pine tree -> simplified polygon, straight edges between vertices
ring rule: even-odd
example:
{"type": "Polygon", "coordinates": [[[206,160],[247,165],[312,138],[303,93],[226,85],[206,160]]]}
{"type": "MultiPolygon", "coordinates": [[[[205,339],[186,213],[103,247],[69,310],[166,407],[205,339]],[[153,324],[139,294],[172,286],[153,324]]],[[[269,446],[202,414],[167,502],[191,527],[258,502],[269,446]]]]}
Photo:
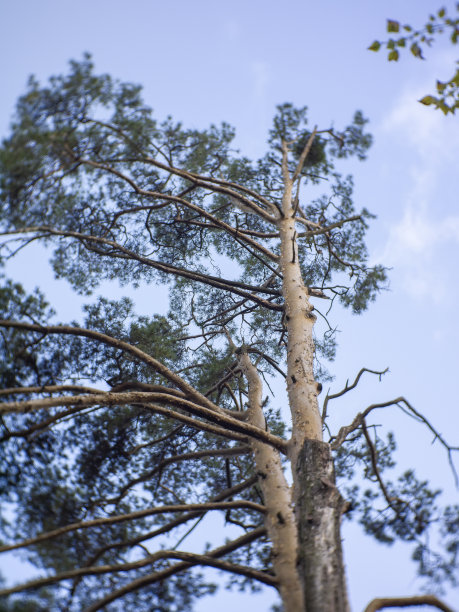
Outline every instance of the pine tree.
{"type": "MultiPolygon", "coordinates": [[[[14,521],[2,518],[2,552],[21,548],[47,576],[0,591],[6,598],[3,610],[189,610],[195,599],[215,591],[202,569],[211,566],[229,574],[231,584],[246,588],[261,582],[278,590],[285,612],[329,612],[349,610],[340,536],[341,515],[355,516],[374,537],[388,543],[398,538],[412,542],[421,573],[435,580],[454,579],[458,508],[439,509],[436,492],[409,470],[395,483],[382,474],[393,466],[394,438],[377,433],[369,420],[374,404],[334,434],[326,426],[331,401],[352,390],[364,373],[383,374],[363,368],[353,384],[319,402],[318,398],[327,375],[323,362],[334,358],[334,330],[317,324],[337,302],[357,313],[364,311],[387,281],[384,267],[369,265],[365,237],[371,213],[354,209],[352,178],[338,173],[339,160],[353,156],[363,160],[372,141],[360,111],[343,130],[308,126],[307,109],[283,103],[276,111],[265,157],[253,162],[230,148],[235,132],[226,124],[203,131],[187,129],[170,118],[158,122],[142,100],[140,87],[95,75],[89,55],[44,87],[33,79],[19,103],[10,134],[0,151],[2,257],[6,260],[19,249],[39,240],[52,251],[52,266],[79,294],[90,295],[106,279],[128,287],[144,286],[152,297],[151,316],[136,316],[132,299],[90,299],[82,322],[60,323],[39,289],[29,296],[17,283],[6,281],[1,291],[1,474],[3,498],[18,511],[14,521]],[[186,551],[192,534],[215,510],[224,514],[229,540],[186,551]],[[426,543],[430,526],[441,517],[447,557],[435,556],[426,543]],[[169,287],[169,310],[164,316],[156,313],[154,284],[169,287]],[[288,408],[269,392],[273,376],[285,378],[288,408]],[[355,484],[359,469],[367,483],[355,484]]],[[[394,404],[435,430],[403,397],[385,403],[394,404]]],[[[453,449],[435,432],[450,456],[453,449]]]]}

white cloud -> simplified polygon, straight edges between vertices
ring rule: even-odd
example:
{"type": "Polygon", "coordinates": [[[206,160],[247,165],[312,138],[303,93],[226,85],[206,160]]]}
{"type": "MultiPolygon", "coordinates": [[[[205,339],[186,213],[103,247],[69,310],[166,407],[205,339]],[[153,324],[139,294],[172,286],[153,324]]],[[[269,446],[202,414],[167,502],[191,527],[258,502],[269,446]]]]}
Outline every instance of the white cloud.
{"type": "MultiPolygon", "coordinates": [[[[423,106],[415,101],[431,90],[435,82],[434,72],[439,69],[435,61],[432,72],[423,84],[408,84],[393,107],[382,122],[381,131],[404,161],[405,192],[399,196],[403,205],[399,218],[390,229],[386,244],[380,259],[401,273],[405,290],[414,297],[424,298],[429,295],[435,300],[442,299],[450,289],[451,273],[458,275],[459,252],[459,116],[446,116],[430,107],[423,106]]],[[[447,62],[443,59],[443,70],[447,62]]]]}
{"type": "Polygon", "coordinates": [[[392,227],[381,259],[401,273],[402,282],[405,289],[412,297],[423,298],[429,296],[436,302],[442,301],[450,291],[451,273],[457,274],[457,264],[459,253],[459,215],[445,217],[441,219],[431,218],[425,209],[420,209],[414,206],[408,206],[399,222],[392,227]]]}

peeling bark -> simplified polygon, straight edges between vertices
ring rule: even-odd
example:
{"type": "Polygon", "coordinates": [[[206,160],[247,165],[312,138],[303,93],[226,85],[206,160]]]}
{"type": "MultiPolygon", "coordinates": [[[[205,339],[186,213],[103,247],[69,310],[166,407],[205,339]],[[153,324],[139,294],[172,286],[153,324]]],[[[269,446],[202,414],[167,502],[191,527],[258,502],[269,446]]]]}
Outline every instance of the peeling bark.
{"type": "Polygon", "coordinates": [[[335,485],[334,467],[329,445],[321,441],[307,440],[299,454],[296,469],[298,488],[296,510],[299,534],[299,554],[298,559],[300,574],[303,580],[306,597],[306,612],[347,612],[349,608],[347,594],[340,533],[341,514],[345,503],[335,485]]]}

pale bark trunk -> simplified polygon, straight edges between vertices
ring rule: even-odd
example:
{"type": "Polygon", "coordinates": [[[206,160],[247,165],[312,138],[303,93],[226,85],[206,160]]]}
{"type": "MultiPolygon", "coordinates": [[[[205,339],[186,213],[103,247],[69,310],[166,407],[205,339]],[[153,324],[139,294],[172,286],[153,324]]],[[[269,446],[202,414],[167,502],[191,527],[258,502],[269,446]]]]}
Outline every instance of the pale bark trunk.
{"type": "MultiPolygon", "coordinates": [[[[296,523],[292,507],[291,492],[283,472],[279,452],[273,448],[261,442],[251,439],[250,444],[253,450],[256,468],[266,507],[265,524],[272,547],[272,561],[274,570],[279,583],[279,590],[283,604],[284,612],[300,612],[304,611],[303,591],[297,569],[297,550],[298,536],[296,523]]],[[[247,412],[248,422],[264,429],[266,425],[262,407],[262,384],[257,370],[250,360],[248,354],[243,352],[240,356],[239,362],[248,382],[249,399],[247,412]]]]}
{"type": "Polygon", "coordinates": [[[302,275],[299,260],[294,217],[295,213],[292,196],[293,182],[287,167],[287,145],[283,143],[283,161],[284,191],[282,205],[283,216],[278,219],[281,244],[281,264],[283,280],[283,294],[285,302],[285,324],[287,331],[287,388],[292,420],[292,437],[289,450],[294,486],[293,498],[299,537],[298,566],[304,594],[304,609],[308,612],[345,612],[349,609],[347,597],[340,534],[342,500],[335,486],[333,461],[329,445],[323,442],[322,423],[317,400],[318,386],[314,376],[314,359],[315,345],[312,331],[316,319],[302,275]]]}
{"type": "Polygon", "coordinates": [[[283,292],[285,307],[284,315],[287,332],[287,388],[292,418],[292,429],[291,452],[292,465],[296,465],[296,459],[305,439],[322,440],[322,423],[317,400],[318,389],[313,370],[315,348],[313,334],[313,327],[316,319],[307,289],[304,284],[299,261],[292,198],[292,186],[290,178],[285,176],[285,189],[283,199],[283,216],[278,222],[281,245],[281,267],[283,279],[283,292]]]}

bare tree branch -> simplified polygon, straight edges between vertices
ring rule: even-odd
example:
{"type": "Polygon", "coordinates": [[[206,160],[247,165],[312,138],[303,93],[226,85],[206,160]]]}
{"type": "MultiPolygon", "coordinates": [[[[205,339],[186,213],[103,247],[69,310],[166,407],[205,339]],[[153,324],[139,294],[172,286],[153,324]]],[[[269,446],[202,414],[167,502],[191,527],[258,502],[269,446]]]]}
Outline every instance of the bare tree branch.
{"type": "Polygon", "coordinates": [[[103,393],[103,390],[91,387],[79,385],[69,385],[47,385],[41,386],[19,387],[0,389],[0,395],[29,394],[35,393],[39,394],[57,393],[70,391],[74,391],[80,393],[103,393]]]}
{"type": "Polygon", "coordinates": [[[383,375],[388,372],[388,368],[382,371],[374,371],[370,369],[363,367],[358,373],[353,383],[349,385],[349,381],[347,380],[344,388],[340,391],[334,394],[327,394],[324,400],[322,415],[322,419],[324,422],[327,415],[327,409],[329,401],[335,399],[344,395],[355,388],[358,384],[362,375],[366,372],[377,375],[380,380],[383,375]]]}
{"type": "Polygon", "coordinates": [[[435,428],[426,417],[418,411],[403,397],[399,397],[382,403],[373,404],[367,407],[362,413],[358,413],[350,425],[341,427],[337,435],[331,438],[330,443],[332,449],[337,450],[343,443],[349,434],[361,427],[363,421],[369,413],[376,409],[395,405],[409,416],[426,425],[429,430],[434,434],[434,440],[438,440],[446,450],[448,455],[448,460],[455,480],[456,486],[459,486],[459,481],[457,473],[452,457],[452,451],[459,451],[459,447],[455,447],[448,444],[444,438],[435,428]]]}
{"type": "Polygon", "coordinates": [[[292,177],[292,184],[296,181],[300,174],[304,166],[304,164],[311,149],[317,132],[317,126],[315,126],[312,133],[311,133],[301,154],[296,168],[292,177]]]}
{"type": "MultiPolygon", "coordinates": [[[[85,159],[80,159],[80,163],[86,164],[106,171],[117,176],[129,184],[138,195],[160,199],[181,204],[187,208],[193,210],[212,222],[218,227],[224,230],[231,235],[238,237],[267,256],[273,261],[277,261],[278,257],[267,248],[248,237],[241,234],[238,229],[231,226],[195,204],[181,197],[154,191],[142,189],[129,177],[111,166],[85,159]]],[[[238,195],[236,199],[241,200],[250,208],[257,206],[248,200],[238,195]]],[[[192,180],[195,185],[203,187],[202,181],[197,181],[193,179],[188,180],[192,180]]],[[[211,191],[215,191],[215,187],[210,187],[211,191]]]]}
{"type": "Polygon", "coordinates": [[[426,595],[407,597],[398,597],[378,598],[371,601],[364,610],[364,612],[375,612],[380,609],[394,607],[430,606],[436,607],[444,612],[454,612],[453,609],[440,600],[435,596],[426,594],[426,595]]]}

